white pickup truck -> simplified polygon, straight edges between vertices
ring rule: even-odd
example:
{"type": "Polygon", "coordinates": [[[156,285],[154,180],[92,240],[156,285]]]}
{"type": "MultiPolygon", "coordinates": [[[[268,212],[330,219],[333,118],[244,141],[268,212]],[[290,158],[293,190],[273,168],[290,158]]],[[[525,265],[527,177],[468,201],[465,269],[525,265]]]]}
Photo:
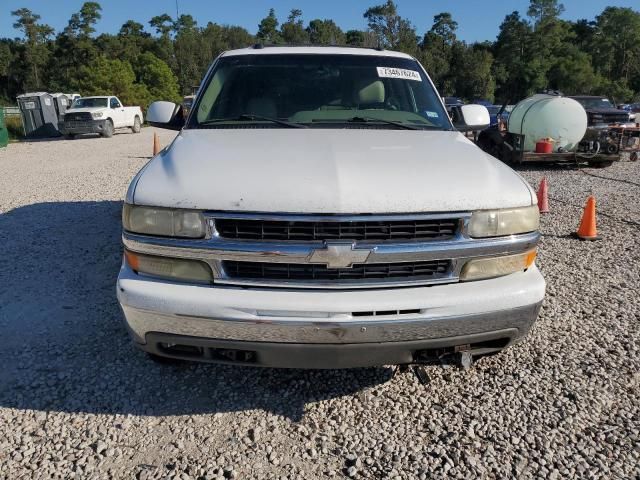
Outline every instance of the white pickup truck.
{"type": "Polygon", "coordinates": [[[118,98],[114,96],[79,97],[73,102],[70,108],[66,110],[61,128],[62,133],[69,138],[73,138],[79,134],[95,133],[107,138],[112,136],[116,129],[129,128],[135,133],[139,133],[143,122],[143,115],[139,106],[124,107],[118,98]]]}
{"type": "Polygon", "coordinates": [[[388,51],[333,47],[257,47],[226,52],[215,60],[186,120],[180,107],[170,102],[153,103],[147,121],[158,127],[180,130],[175,140],[140,171],[129,186],[123,211],[124,259],[117,283],[117,294],[134,342],[154,358],[186,359],[242,365],[306,368],[334,368],[451,361],[467,367],[474,358],[498,351],[525,337],[536,318],[545,292],[545,282],[535,264],[540,222],[535,192],[516,172],[478,148],[459,131],[488,127],[490,115],[484,106],[461,106],[455,127],[424,68],[410,55],[388,51]]]}

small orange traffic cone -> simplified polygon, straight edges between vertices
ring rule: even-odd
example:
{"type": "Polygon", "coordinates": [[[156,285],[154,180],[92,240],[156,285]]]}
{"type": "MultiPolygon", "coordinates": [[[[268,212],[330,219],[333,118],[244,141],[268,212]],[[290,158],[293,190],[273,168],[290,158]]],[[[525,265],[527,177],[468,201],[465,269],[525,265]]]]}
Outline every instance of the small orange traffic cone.
{"type": "Polygon", "coordinates": [[[575,234],[579,239],[586,240],[599,240],[601,237],[597,234],[596,221],[596,202],[594,196],[589,196],[586,204],[579,228],[575,234]]]}
{"type": "Polygon", "coordinates": [[[160,151],[161,150],[160,145],[159,138],[156,132],[154,132],[153,143],[153,156],[157,155],[160,151]]]}
{"type": "Polygon", "coordinates": [[[548,184],[545,176],[540,183],[539,188],[537,193],[538,205],[540,213],[549,213],[548,192],[548,184]]]}

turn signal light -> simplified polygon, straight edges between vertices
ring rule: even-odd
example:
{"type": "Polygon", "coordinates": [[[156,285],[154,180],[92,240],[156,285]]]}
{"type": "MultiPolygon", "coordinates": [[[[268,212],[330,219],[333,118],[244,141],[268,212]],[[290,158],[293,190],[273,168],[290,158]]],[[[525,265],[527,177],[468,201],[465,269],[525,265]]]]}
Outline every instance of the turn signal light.
{"type": "Polygon", "coordinates": [[[534,263],[537,253],[535,249],[521,254],[470,260],[464,266],[460,276],[461,281],[479,280],[503,276],[530,268],[534,263]]]}
{"type": "Polygon", "coordinates": [[[213,283],[213,278],[212,273],[208,264],[200,261],[180,259],[140,254],[125,249],[125,262],[137,273],[161,278],[200,283],[213,283]]]}

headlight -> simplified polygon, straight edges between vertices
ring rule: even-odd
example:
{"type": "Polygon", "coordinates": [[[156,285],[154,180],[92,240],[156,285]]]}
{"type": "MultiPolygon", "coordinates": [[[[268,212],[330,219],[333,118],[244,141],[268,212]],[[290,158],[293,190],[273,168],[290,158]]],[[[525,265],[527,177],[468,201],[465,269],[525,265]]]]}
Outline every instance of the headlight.
{"type": "Polygon", "coordinates": [[[95,112],[91,114],[93,119],[101,118],[103,116],[103,112],[95,112]]]}
{"type": "Polygon", "coordinates": [[[530,232],[538,230],[539,226],[539,210],[537,204],[532,206],[519,208],[496,210],[486,210],[473,212],[468,228],[469,236],[477,238],[503,236],[530,232]]]}
{"type": "Polygon", "coordinates": [[[533,265],[536,257],[536,250],[532,250],[521,254],[497,257],[483,258],[468,261],[463,268],[460,277],[460,281],[465,281],[478,280],[498,277],[525,270],[533,265]]]}
{"type": "Polygon", "coordinates": [[[140,206],[125,204],[123,210],[123,225],[125,230],[136,233],[161,236],[191,238],[204,238],[206,231],[206,226],[204,217],[201,212],[190,210],[178,210],[174,209],[140,206]]]}
{"type": "Polygon", "coordinates": [[[200,261],[180,259],[140,254],[125,250],[125,258],[127,263],[135,272],[163,278],[206,283],[210,283],[213,281],[211,269],[206,263],[200,261]]]}

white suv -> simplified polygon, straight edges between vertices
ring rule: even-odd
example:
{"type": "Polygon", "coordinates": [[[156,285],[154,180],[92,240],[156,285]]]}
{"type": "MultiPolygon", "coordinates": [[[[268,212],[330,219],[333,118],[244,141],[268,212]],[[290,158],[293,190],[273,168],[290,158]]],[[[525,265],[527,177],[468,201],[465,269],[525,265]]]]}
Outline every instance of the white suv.
{"type": "Polygon", "coordinates": [[[484,107],[466,106],[459,111],[462,124],[454,128],[438,93],[420,63],[406,54],[377,50],[329,47],[256,47],[222,53],[211,66],[187,119],[175,104],[159,101],[150,107],[147,120],[155,126],[181,130],[173,142],[146,165],[130,184],[123,213],[125,256],[117,284],[118,297],[135,344],[154,356],[245,365],[308,368],[333,368],[462,360],[498,351],[526,335],[536,318],[546,285],[535,264],[539,217],[534,191],[518,174],[474,145],[458,129],[477,129],[490,120],[484,107]]]}

